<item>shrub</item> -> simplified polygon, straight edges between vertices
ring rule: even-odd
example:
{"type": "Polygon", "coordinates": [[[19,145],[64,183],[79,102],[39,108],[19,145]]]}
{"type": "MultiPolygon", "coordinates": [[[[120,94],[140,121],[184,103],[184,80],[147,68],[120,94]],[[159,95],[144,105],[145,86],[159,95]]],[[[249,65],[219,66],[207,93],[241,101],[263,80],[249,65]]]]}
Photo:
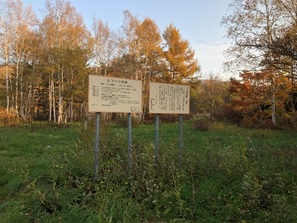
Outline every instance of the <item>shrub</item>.
{"type": "Polygon", "coordinates": [[[271,119],[268,119],[260,121],[258,125],[257,126],[258,128],[267,129],[274,129],[275,127],[273,124],[272,120],[271,119]]]}
{"type": "Polygon", "coordinates": [[[12,126],[16,125],[20,123],[20,120],[15,113],[10,111],[7,113],[5,109],[1,108],[0,109],[0,125],[3,125],[12,126]]]}
{"type": "MultiPolygon", "coordinates": [[[[124,128],[128,127],[128,116],[118,116],[115,121],[118,126],[121,127],[126,127],[124,128]]],[[[132,115],[131,120],[132,127],[137,127],[139,124],[139,119],[137,117],[133,116],[132,115]]]]}
{"type": "Polygon", "coordinates": [[[242,119],[240,123],[241,126],[248,128],[254,128],[259,121],[257,118],[251,117],[246,117],[242,119]]]}
{"type": "Polygon", "coordinates": [[[296,131],[297,131],[297,112],[292,112],[290,118],[290,124],[292,129],[296,131]]]}
{"type": "Polygon", "coordinates": [[[290,120],[290,115],[286,113],[287,114],[284,114],[281,116],[277,118],[277,127],[280,129],[284,130],[284,129],[288,130],[292,128],[290,120]]]}
{"type": "Polygon", "coordinates": [[[277,122],[278,128],[283,129],[291,130],[296,131],[297,129],[297,112],[290,112],[285,114],[280,117],[278,117],[277,122]]]}
{"type": "Polygon", "coordinates": [[[210,126],[211,126],[211,122],[208,118],[204,117],[197,117],[192,120],[192,125],[195,130],[201,131],[205,131],[209,130],[210,126]]]}
{"type": "Polygon", "coordinates": [[[232,106],[227,104],[227,105],[224,106],[223,111],[223,117],[221,119],[235,124],[239,124],[242,119],[243,118],[241,114],[235,110],[232,106]]]}

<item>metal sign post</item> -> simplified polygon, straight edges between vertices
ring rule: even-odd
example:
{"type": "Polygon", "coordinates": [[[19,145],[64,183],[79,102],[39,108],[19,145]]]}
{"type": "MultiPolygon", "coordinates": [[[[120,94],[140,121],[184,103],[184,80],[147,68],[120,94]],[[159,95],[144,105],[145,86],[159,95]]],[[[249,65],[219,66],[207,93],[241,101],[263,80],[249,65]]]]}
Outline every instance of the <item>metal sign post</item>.
{"type": "Polygon", "coordinates": [[[98,177],[99,167],[99,140],[100,136],[99,138],[100,132],[100,121],[99,116],[100,118],[100,113],[98,112],[96,112],[96,125],[95,138],[94,155],[95,153],[94,158],[94,171],[95,169],[94,178],[94,182],[96,181],[98,177]]]}
{"type": "Polygon", "coordinates": [[[132,126],[131,117],[131,113],[128,113],[128,173],[132,172],[131,171],[132,156],[131,152],[132,154],[132,144],[131,146],[132,142],[131,144],[132,139],[131,141],[132,126]]]}
{"type": "Polygon", "coordinates": [[[156,129],[155,142],[155,156],[154,158],[156,167],[158,165],[158,161],[159,145],[159,114],[156,114],[155,121],[156,128],[155,131],[156,129]]]}
{"type": "Polygon", "coordinates": [[[182,163],[183,147],[183,116],[181,113],[179,116],[179,163],[180,167],[182,167],[182,163]]]}

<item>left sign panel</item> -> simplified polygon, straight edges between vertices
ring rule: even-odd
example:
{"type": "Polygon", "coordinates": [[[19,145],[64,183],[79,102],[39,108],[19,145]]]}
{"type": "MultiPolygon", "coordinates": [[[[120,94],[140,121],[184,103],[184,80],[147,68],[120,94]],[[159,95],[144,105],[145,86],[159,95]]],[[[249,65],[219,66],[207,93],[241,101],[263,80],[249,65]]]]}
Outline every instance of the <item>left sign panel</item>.
{"type": "Polygon", "coordinates": [[[142,83],[138,80],[134,80],[93,75],[89,75],[89,89],[88,87],[89,112],[108,112],[131,113],[141,113],[142,109],[142,83]]]}

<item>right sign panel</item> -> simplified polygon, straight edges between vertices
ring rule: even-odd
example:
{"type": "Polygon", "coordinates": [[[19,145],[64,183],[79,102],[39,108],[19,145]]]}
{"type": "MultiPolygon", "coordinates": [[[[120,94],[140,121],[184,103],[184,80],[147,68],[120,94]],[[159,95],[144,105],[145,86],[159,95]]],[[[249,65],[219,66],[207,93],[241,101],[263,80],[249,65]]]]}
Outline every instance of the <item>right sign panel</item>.
{"type": "Polygon", "coordinates": [[[160,83],[155,83],[151,82],[150,85],[149,109],[149,113],[162,114],[189,114],[190,102],[190,87],[185,85],[166,84],[160,83]]]}

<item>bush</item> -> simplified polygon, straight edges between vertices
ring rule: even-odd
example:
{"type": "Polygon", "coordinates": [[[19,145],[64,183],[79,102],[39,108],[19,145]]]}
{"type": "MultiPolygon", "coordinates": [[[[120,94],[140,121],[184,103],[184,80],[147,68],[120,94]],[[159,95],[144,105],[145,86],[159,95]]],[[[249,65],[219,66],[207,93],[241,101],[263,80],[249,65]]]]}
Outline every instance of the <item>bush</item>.
{"type": "Polygon", "coordinates": [[[211,126],[211,122],[208,118],[204,117],[201,117],[197,118],[197,117],[192,120],[192,125],[195,130],[201,131],[205,131],[209,130],[210,126],[211,126]]]}
{"type": "MultiPolygon", "coordinates": [[[[128,116],[118,116],[115,121],[118,126],[121,127],[127,128],[128,126],[128,116]]],[[[139,124],[139,119],[136,117],[132,116],[131,119],[132,128],[133,127],[137,127],[139,124]]]]}
{"type": "Polygon", "coordinates": [[[12,126],[16,125],[20,123],[20,120],[15,113],[10,111],[7,114],[6,109],[0,108],[0,125],[3,125],[12,126]]]}
{"type": "Polygon", "coordinates": [[[241,126],[248,128],[254,128],[260,120],[254,117],[246,117],[242,119],[240,123],[241,126]]]}
{"type": "Polygon", "coordinates": [[[292,112],[290,115],[290,123],[292,130],[293,130],[297,131],[297,112],[292,112]]]}
{"type": "Polygon", "coordinates": [[[295,112],[289,112],[291,113],[286,113],[280,117],[278,117],[277,122],[278,128],[283,129],[291,130],[296,131],[297,129],[297,113],[295,112]]]}
{"type": "Polygon", "coordinates": [[[242,118],[243,118],[241,114],[235,110],[234,111],[234,107],[231,107],[233,106],[227,104],[227,105],[224,106],[223,111],[223,117],[220,119],[222,120],[236,124],[239,124],[241,122],[242,118]]]}
{"type": "Polygon", "coordinates": [[[276,128],[273,123],[271,119],[268,119],[260,121],[258,125],[257,126],[258,128],[267,129],[272,129],[276,128]]]}

